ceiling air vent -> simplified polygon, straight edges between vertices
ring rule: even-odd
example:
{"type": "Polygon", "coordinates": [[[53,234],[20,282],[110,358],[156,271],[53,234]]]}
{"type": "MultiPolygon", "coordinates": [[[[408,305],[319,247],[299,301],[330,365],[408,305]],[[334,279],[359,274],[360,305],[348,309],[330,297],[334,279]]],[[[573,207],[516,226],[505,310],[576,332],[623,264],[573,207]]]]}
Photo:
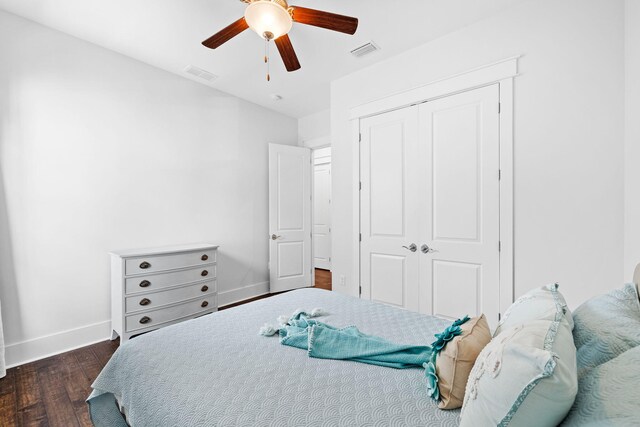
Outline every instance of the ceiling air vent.
{"type": "Polygon", "coordinates": [[[192,65],[188,65],[190,66],[185,67],[184,71],[187,73],[192,75],[203,79],[208,81],[212,81],[218,78],[219,77],[207,71],[192,65]]]}
{"type": "Polygon", "coordinates": [[[369,42],[352,50],[351,49],[351,54],[356,57],[361,57],[369,54],[378,50],[381,48],[372,41],[369,41],[369,42]]]}

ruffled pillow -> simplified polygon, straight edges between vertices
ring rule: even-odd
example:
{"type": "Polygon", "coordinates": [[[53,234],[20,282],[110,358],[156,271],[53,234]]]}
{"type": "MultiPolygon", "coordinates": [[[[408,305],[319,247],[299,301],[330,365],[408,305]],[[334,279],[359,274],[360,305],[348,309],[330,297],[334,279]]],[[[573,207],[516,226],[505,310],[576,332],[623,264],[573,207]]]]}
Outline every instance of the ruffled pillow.
{"type": "Polygon", "coordinates": [[[485,316],[481,315],[461,325],[461,333],[449,340],[437,356],[435,368],[439,389],[440,400],[438,406],[442,409],[453,409],[461,407],[464,399],[465,389],[469,375],[478,356],[482,350],[491,341],[491,333],[485,316]]]}

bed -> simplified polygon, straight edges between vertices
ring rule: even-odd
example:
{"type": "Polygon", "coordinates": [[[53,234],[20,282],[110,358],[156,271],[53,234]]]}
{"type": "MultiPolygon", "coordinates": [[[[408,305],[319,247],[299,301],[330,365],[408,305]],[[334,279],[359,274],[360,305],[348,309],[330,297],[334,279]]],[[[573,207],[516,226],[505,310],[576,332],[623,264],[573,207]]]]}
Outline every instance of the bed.
{"type": "Polygon", "coordinates": [[[535,289],[520,297],[505,314],[500,327],[478,358],[479,362],[496,347],[504,354],[502,371],[508,371],[508,348],[516,349],[516,362],[539,352],[507,343],[542,325],[547,332],[537,339],[552,351],[554,366],[571,366],[564,377],[559,367],[550,377],[545,365],[545,380],[538,376],[523,389],[516,380],[520,373],[482,375],[482,366],[493,367],[493,363],[478,363],[480,376],[470,375],[468,384],[479,386],[460,418],[460,410],[441,410],[428,395],[424,368],[394,369],[348,361],[309,358],[304,350],[281,345],[277,336],[267,337],[257,334],[262,326],[299,309],[310,311],[320,307],[328,312],[320,320],[337,327],[356,325],[362,332],[382,337],[392,342],[420,346],[427,345],[451,322],[377,303],[316,289],[297,290],[164,328],[133,339],[119,348],[94,383],[89,403],[92,420],[97,427],[192,426],[456,426],[494,425],[529,426],[542,413],[551,414],[551,402],[569,401],[551,424],[560,423],[564,426],[640,425],[640,388],[640,298],[638,292],[640,264],[634,277],[635,282],[588,300],[571,313],[554,284],[535,289]],[[553,312],[542,311],[543,317],[551,313],[554,320],[544,320],[537,314],[529,320],[517,320],[520,315],[534,313],[546,304],[541,295],[551,295],[553,312]],[[510,387],[515,387],[514,404],[497,396],[510,387]],[[543,391],[567,381],[567,388],[555,395],[545,395],[543,391]],[[507,409],[494,411],[488,403],[492,400],[507,404],[507,409]],[[517,324],[502,333],[506,321],[517,324]],[[567,335],[557,339],[565,328],[569,327],[567,335]],[[480,415],[491,421],[477,423],[480,415]],[[483,409],[475,414],[473,407],[483,409]]]}
{"type": "Polygon", "coordinates": [[[328,312],[321,320],[335,326],[357,325],[362,332],[380,336],[398,343],[424,345],[432,342],[435,333],[441,332],[451,322],[319,289],[301,289],[205,316],[137,337],[119,348],[94,383],[90,403],[91,418],[96,426],[137,426],[345,426],[360,425],[383,426],[455,426],[459,424],[459,410],[443,411],[427,395],[423,369],[393,369],[354,362],[309,358],[305,351],[280,345],[278,338],[257,335],[260,327],[267,322],[274,323],[279,315],[289,315],[298,309],[322,308],[328,312]]]}

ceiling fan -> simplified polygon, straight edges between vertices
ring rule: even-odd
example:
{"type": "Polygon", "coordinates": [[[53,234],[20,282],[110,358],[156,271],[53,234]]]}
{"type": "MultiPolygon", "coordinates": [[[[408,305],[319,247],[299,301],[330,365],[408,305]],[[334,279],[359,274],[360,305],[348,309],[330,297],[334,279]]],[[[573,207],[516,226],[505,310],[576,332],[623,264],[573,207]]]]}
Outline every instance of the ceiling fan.
{"type": "Polygon", "coordinates": [[[292,44],[288,36],[294,22],[323,28],[352,35],[356,32],[358,25],[358,19],[351,17],[318,10],[295,6],[289,6],[285,0],[240,0],[248,4],[243,17],[223,29],[201,43],[208,48],[215,49],[250,27],[253,30],[267,42],[274,40],[288,72],[302,68],[300,64],[292,44]]]}

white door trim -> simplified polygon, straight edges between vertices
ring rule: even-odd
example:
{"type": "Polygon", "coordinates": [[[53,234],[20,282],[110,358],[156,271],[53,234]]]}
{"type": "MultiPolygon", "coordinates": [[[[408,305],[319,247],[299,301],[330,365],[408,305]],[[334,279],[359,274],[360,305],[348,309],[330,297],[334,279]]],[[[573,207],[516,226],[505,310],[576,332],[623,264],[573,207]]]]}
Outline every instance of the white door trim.
{"type": "Polygon", "coordinates": [[[445,96],[500,82],[518,75],[517,66],[518,56],[516,56],[442,79],[414,88],[371,101],[351,109],[349,115],[349,120],[356,120],[390,111],[445,96]]]}
{"type": "Polygon", "coordinates": [[[514,222],[513,209],[513,144],[514,140],[513,123],[513,80],[518,74],[518,56],[516,56],[443,79],[412,89],[395,94],[350,109],[350,120],[352,124],[352,141],[354,141],[352,152],[353,180],[354,184],[352,196],[353,204],[353,267],[352,276],[356,285],[352,288],[356,296],[360,295],[360,129],[360,119],[462,92],[489,85],[498,83],[500,88],[500,184],[500,240],[501,244],[500,257],[500,312],[504,313],[514,300],[514,243],[513,226],[514,222]]]}

